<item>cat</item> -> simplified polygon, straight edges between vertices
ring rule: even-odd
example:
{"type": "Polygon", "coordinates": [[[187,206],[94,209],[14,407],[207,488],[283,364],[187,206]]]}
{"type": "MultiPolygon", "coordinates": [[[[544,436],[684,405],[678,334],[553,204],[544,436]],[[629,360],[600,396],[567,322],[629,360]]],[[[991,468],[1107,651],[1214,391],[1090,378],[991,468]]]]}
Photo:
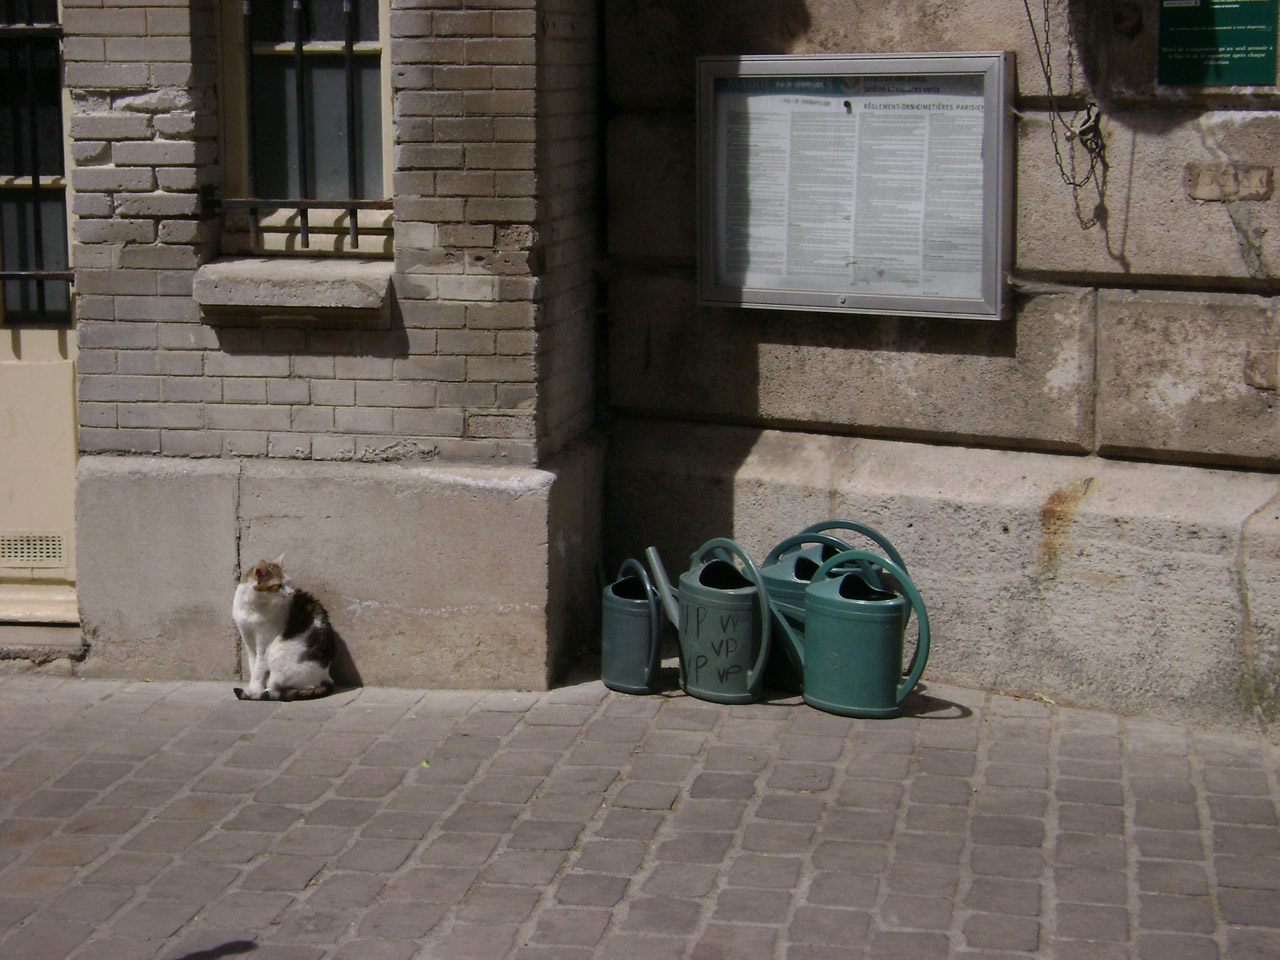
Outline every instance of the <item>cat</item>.
{"type": "Polygon", "coordinates": [[[237,698],[244,700],[288,700],[325,696],[335,689],[330,672],[336,648],[335,634],[323,605],[312,595],[295,587],[283,570],[282,556],[273,561],[261,561],[245,574],[235,591],[231,614],[242,638],[248,661],[249,681],[247,689],[233,688],[237,698]]]}

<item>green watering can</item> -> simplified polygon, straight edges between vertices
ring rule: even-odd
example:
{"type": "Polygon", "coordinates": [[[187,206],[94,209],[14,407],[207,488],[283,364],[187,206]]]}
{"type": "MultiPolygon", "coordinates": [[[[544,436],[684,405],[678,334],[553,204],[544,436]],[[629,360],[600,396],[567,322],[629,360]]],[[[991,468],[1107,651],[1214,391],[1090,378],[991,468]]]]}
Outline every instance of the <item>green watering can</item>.
{"type": "Polygon", "coordinates": [[[678,631],[681,687],[691,696],[718,703],[739,704],[754,702],[760,696],[764,666],[769,653],[771,632],[769,602],[758,571],[746,552],[730,539],[711,539],[692,555],[690,569],[679,576],[678,589],[672,590],[655,547],[645,551],[663,606],[678,631]],[[741,569],[728,557],[736,557],[744,563],[741,569]]]}
{"type": "MultiPolygon", "coordinates": [[[[848,543],[822,531],[837,529],[852,530],[875,542],[897,566],[905,570],[906,564],[890,541],[872,527],[855,521],[832,519],[806,527],[801,533],[783,540],[770,551],[759,568],[770,600],[787,607],[803,609],[805,590],[822,564],[837,554],[852,549],[848,543]]],[[[802,653],[797,649],[801,616],[791,615],[791,624],[796,630],[778,629],[766,666],[764,684],[770,688],[794,694],[803,690],[802,653]]],[[[867,560],[856,563],[857,571],[870,585],[881,588],[891,587],[867,560]]],[[[775,609],[775,616],[784,615],[775,609]]]]}
{"type": "Polygon", "coordinates": [[[603,683],[612,690],[633,694],[655,693],[658,685],[662,622],[659,596],[642,564],[629,558],[621,565],[617,579],[603,590],[602,603],[601,664],[603,683]]]}
{"type": "Polygon", "coordinates": [[[898,717],[901,703],[917,684],[927,662],[929,647],[929,623],[922,597],[904,569],[892,561],[867,551],[851,550],[833,556],[819,567],[805,591],[803,609],[789,604],[774,604],[779,613],[804,620],[803,639],[797,638],[786,616],[776,617],[799,651],[803,662],[803,696],[806,703],[825,711],[851,717],[898,717]],[[916,655],[904,679],[903,675],[904,632],[910,609],[915,611],[920,626],[916,655]],[[868,582],[863,571],[841,572],[847,564],[865,562],[875,565],[891,578],[902,592],[890,592],[868,582]]]}

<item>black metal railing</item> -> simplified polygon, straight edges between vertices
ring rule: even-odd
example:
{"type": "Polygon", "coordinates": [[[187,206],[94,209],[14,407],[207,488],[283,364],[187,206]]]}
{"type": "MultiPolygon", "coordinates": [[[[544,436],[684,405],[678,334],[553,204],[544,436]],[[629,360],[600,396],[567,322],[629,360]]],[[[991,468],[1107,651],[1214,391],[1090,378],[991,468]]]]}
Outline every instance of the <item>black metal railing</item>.
{"type": "Polygon", "coordinates": [[[66,217],[61,106],[61,29],[54,0],[6,0],[0,22],[0,148],[0,289],[3,293],[3,322],[67,322],[70,318],[70,285],[74,277],[68,266],[65,232],[66,217]]]}
{"type": "Polygon", "coordinates": [[[311,196],[313,160],[310,154],[308,123],[314,122],[314,103],[308,108],[306,40],[309,34],[308,0],[242,0],[245,107],[245,138],[247,157],[246,197],[221,199],[220,206],[227,210],[242,210],[248,213],[251,246],[257,247],[261,240],[260,214],[265,210],[297,210],[300,245],[310,247],[310,210],[335,210],[347,212],[347,231],[352,247],[359,247],[359,210],[391,210],[391,200],[362,197],[359,177],[357,87],[355,43],[358,35],[358,9],[354,0],[342,0],[343,77],[345,96],[347,199],[327,199],[311,196]],[[292,57],[294,72],[295,115],[292,133],[299,197],[267,198],[258,196],[257,168],[260,158],[255,113],[255,43],[272,41],[276,38],[260,36],[256,16],[261,8],[286,3],[291,3],[291,19],[271,22],[292,35],[292,57]]]}

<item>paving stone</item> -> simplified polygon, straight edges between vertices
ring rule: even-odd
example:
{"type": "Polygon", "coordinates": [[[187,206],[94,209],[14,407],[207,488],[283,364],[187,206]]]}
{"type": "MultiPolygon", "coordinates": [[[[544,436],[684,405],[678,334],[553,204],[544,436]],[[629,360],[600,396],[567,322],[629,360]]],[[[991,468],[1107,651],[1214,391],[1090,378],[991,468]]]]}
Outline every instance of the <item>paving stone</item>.
{"type": "Polygon", "coordinates": [[[130,908],[111,924],[111,932],[113,936],[142,939],[163,940],[172,937],[200,910],[201,904],[188,902],[152,900],[148,899],[130,908]]]}
{"type": "Polygon", "coordinates": [[[485,923],[481,924],[454,924],[445,937],[432,948],[430,956],[444,960],[497,960],[507,955],[516,939],[518,931],[517,925],[485,923]]]}
{"type": "Polygon", "coordinates": [[[694,932],[699,918],[701,906],[697,901],[681,898],[665,898],[642,896],[631,899],[628,905],[627,915],[622,925],[622,930],[670,934],[678,936],[688,936],[694,932]]]}
{"type": "Polygon", "coordinates": [[[875,907],[880,884],[876,877],[853,874],[837,873],[818,873],[813,877],[808,890],[806,899],[808,903],[819,906],[842,907],[869,910],[875,907]]]}
{"type": "Polygon", "coordinates": [[[445,906],[439,905],[397,901],[373,905],[365,914],[359,923],[358,931],[361,936],[409,940],[420,940],[445,916],[445,906]]]}
{"type": "MultiPolygon", "coordinates": [[[[448,904],[461,902],[472,888],[480,874],[480,869],[473,867],[463,868],[434,867],[430,868],[414,868],[400,872],[389,879],[381,889],[381,897],[388,900],[406,899],[422,902],[448,904]]],[[[382,877],[374,875],[372,880],[381,881],[382,877]]]]}
{"type": "Polygon", "coordinates": [[[1137,827],[1167,830],[1198,830],[1200,826],[1200,816],[1196,804],[1141,800],[1135,804],[1134,815],[1134,822],[1137,827]]]}
{"type": "MultiPolygon", "coordinates": [[[[564,864],[566,857],[563,852],[551,852],[520,850],[506,850],[498,857],[485,864],[483,874],[488,881],[499,883],[533,884],[543,886],[551,882],[564,864]]],[[[585,856],[579,859],[580,866],[587,860],[585,856]]]]}
{"type": "Polygon", "coordinates": [[[702,800],[684,798],[669,821],[675,830],[733,830],[737,828],[746,814],[747,806],[746,801],[726,800],[702,800]]]}
{"type": "Polygon", "coordinates": [[[855,949],[868,942],[871,928],[871,913],[864,911],[813,906],[802,906],[797,909],[788,931],[791,942],[803,944],[826,944],[839,945],[846,949],[855,949]]]}
{"type": "Polygon", "coordinates": [[[1206,853],[1204,839],[1200,833],[1144,830],[1136,830],[1133,838],[1141,857],[1200,861],[1204,858],[1206,853]]]}
{"type": "Polygon", "coordinates": [[[1280,929],[1280,892],[1273,890],[1224,889],[1218,893],[1218,908],[1223,919],[1230,924],[1280,929]]]}
{"type": "Polygon", "coordinates": [[[326,864],[323,858],[276,855],[271,855],[266,861],[254,868],[244,879],[243,888],[247,890],[288,891],[299,891],[305,888],[311,880],[326,864]]]}
{"type": "Polygon", "coordinates": [[[719,872],[716,867],[681,863],[658,863],[641,886],[643,893],[653,897],[680,897],[694,899],[707,896],[714,889],[719,872]]]}
{"type": "Polygon", "coordinates": [[[599,941],[612,917],[611,911],[589,908],[554,907],[542,911],[531,939],[536,943],[570,946],[591,946],[599,941]]]}
{"type": "Polygon", "coordinates": [[[974,846],[970,852],[969,865],[975,875],[1009,878],[1014,879],[1039,879],[1045,871],[1045,857],[1039,848],[991,846],[974,846]]]}
{"type": "Polygon", "coordinates": [[[1142,960],[1219,960],[1221,954],[1217,942],[1211,938],[1178,934],[1144,933],[1137,937],[1138,957],[1142,960]]]}
{"type": "Polygon", "coordinates": [[[1157,894],[1145,894],[1140,897],[1138,924],[1143,930],[1160,931],[1173,931],[1189,933],[1212,934],[1215,929],[1213,906],[1208,897],[1186,897],[1157,894]]]}
{"type": "MultiPolygon", "coordinates": [[[[816,792],[827,790],[832,784],[835,773],[835,767],[829,764],[778,762],[767,781],[767,786],[773,790],[782,790],[816,792]]],[[[705,774],[709,777],[714,775],[705,774]]]]}
{"type": "Polygon", "coordinates": [[[1129,917],[1126,909],[1119,907],[1065,903],[1058,905],[1055,930],[1057,938],[1096,941],[1128,942],[1129,937],[1129,917]]]}
{"type": "Polygon", "coordinates": [[[1151,861],[1139,861],[1137,865],[1137,883],[1140,890],[1145,893],[1162,893],[1192,895],[1208,894],[1208,879],[1205,869],[1201,864],[1151,861]]]}
{"type": "Polygon", "coordinates": [[[1021,952],[1031,952],[1038,949],[1040,941],[1040,926],[1035,919],[1020,917],[979,913],[971,915],[963,924],[963,934],[967,946],[1021,952]]]}
{"type": "Polygon", "coordinates": [[[951,926],[955,910],[954,904],[949,899],[893,893],[886,897],[877,914],[877,921],[887,927],[945,931],[951,926]]]}
{"type": "Polygon", "coordinates": [[[740,924],[713,923],[709,924],[689,954],[690,960],[770,960],[775,956],[778,931],[767,927],[747,926],[740,924]]]}
{"type": "Polygon", "coordinates": [[[566,905],[612,907],[622,899],[630,882],[628,877],[588,873],[574,873],[565,876],[557,886],[555,896],[558,902],[566,905]]]}
{"type": "Polygon", "coordinates": [[[1103,806],[1087,804],[1065,803],[1058,808],[1058,827],[1065,833],[1085,833],[1118,835],[1123,833],[1125,824],[1125,810],[1120,806],[1103,806]]]}

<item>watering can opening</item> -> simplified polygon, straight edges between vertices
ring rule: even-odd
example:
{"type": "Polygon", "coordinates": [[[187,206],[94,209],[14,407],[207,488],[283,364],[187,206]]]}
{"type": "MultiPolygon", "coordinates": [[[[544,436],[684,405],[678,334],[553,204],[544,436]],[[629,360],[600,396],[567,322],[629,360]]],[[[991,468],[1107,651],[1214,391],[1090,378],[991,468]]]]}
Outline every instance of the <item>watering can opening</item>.
{"type": "Polygon", "coordinates": [[[839,596],[845,599],[880,602],[896,600],[897,595],[873,587],[858,575],[850,574],[843,577],[838,590],[839,596]]]}
{"type": "Polygon", "coordinates": [[[649,591],[647,585],[637,576],[627,576],[615,582],[611,587],[613,594],[621,599],[645,601],[649,600],[649,591]]]}
{"type": "Polygon", "coordinates": [[[707,563],[699,573],[698,582],[703,586],[717,590],[734,590],[753,587],[754,583],[749,579],[732,563],[728,561],[716,559],[707,563]]]}
{"type": "Polygon", "coordinates": [[[821,565],[813,560],[806,556],[802,556],[796,559],[793,570],[796,579],[802,581],[811,581],[814,575],[821,565]]]}

